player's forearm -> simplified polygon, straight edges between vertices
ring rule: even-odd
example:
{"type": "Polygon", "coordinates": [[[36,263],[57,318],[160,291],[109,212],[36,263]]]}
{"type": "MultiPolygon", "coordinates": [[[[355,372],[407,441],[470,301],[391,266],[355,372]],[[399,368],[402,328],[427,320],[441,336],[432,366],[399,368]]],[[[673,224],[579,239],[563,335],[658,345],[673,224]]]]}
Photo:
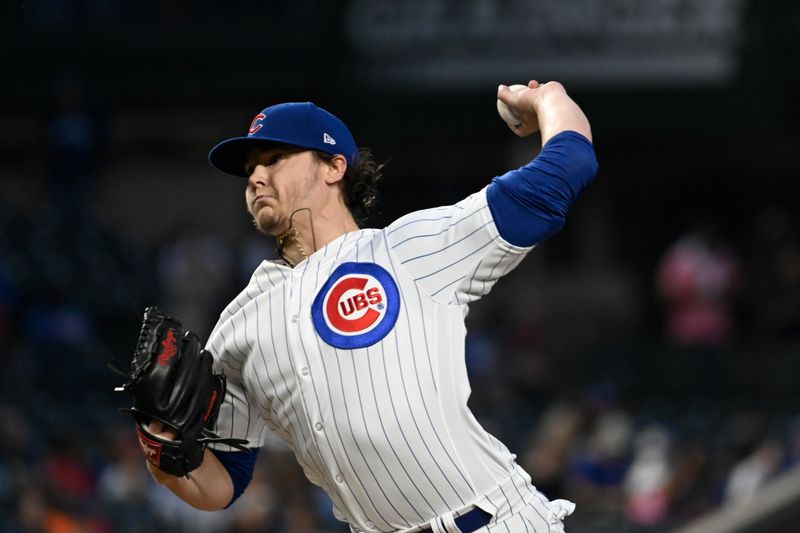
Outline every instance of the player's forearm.
{"type": "Polygon", "coordinates": [[[157,481],[168,488],[180,498],[195,508],[208,511],[223,509],[229,504],[233,496],[233,484],[229,474],[225,468],[209,449],[205,449],[203,462],[200,467],[190,472],[188,477],[179,477],[170,475],[160,471],[148,462],[147,466],[157,481]]]}
{"type": "Polygon", "coordinates": [[[534,101],[534,105],[538,119],[542,140],[542,145],[546,144],[549,139],[564,131],[575,131],[583,135],[591,141],[592,139],[589,121],[581,109],[567,94],[561,87],[560,90],[543,91],[540,96],[534,101]]]}

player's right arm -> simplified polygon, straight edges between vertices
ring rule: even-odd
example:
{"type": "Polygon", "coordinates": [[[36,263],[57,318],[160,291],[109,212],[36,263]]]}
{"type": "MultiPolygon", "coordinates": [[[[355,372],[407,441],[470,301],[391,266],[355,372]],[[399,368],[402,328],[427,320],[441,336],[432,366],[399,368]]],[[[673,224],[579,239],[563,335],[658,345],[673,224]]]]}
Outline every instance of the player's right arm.
{"type": "Polygon", "coordinates": [[[508,242],[517,246],[531,246],[546,239],[559,231],[565,224],[568,211],[596,174],[598,166],[594,150],[589,122],[582,110],[567,94],[563,86],[557,82],[549,82],[541,85],[533,79],[526,88],[515,93],[502,84],[498,90],[498,98],[522,119],[522,125],[510,127],[517,136],[524,137],[537,131],[541,132],[542,150],[533,161],[494,179],[487,191],[489,206],[500,235],[508,242]]]}
{"type": "Polygon", "coordinates": [[[412,213],[396,221],[385,230],[387,244],[402,265],[428,294],[443,303],[467,303],[487,293],[497,279],[513,269],[530,248],[563,228],[568,210],[595,175],[598,166],[591,140],[591,130],[586,116],[558,82],[540,85],[533,80],[526,89],[513,94],[505,85],[500,87],[498,96],[524,121],[520,128],[512,128],[515,134],[523,137],[541,129],[544,146],[538,156],[526,165],[495,178],[487,188],[454,205],[412,213]]]}

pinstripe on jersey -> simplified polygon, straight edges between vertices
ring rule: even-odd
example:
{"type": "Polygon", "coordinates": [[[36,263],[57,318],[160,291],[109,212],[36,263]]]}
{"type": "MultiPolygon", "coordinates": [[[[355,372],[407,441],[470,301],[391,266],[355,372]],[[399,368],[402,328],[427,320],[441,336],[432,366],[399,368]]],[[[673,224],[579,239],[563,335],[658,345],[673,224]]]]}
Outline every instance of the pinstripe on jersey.
{"type": "MultiPolygon", "coordinates": [[[[228,393],[217,422],[219,435],[246,438],[253,447],[262,445],[266,428],[273,431],[290,445],[309,480],[320,486],[332,497],[336,516],[350,523],[354,531],[399,531],[427,523],[432,517],[476,503],[492,512],[507,508],[509,516],[518,514],[519,506],[535,501],[541,516],[549,512],[546,501],[535,491],[507,448],[482,429],[466,406],[470,390],[465,366],[464,347],[466,306],[488,292],[499,278],[514,268],[530,249],[511,246],[498,235],[483,190],[454,205],[421,211],[404,216],[383,230],[368,229],[344,234],[293,268],[267,261],[257,269],[245,290],[224,310],[208,342],[217,369],[228,376],[228,393]],[[373,345],[354,349],[340,349],[326,343],[316,331],[311,314],[311,304],[338,265],[349,262],[377,264],[388,272],[398,287],[401,303],[394,328],[373,345]]],[[[532,520],[548,523],[547,519],[526,517],[514,531],[549,531],[550,525],[526,525],[532,520]]]]}

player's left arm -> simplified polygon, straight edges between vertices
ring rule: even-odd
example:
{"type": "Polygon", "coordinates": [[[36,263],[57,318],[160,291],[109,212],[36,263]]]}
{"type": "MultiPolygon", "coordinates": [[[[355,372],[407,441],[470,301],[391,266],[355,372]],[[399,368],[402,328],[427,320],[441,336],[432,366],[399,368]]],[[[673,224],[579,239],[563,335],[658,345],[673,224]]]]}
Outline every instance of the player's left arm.
{"type": "Polygon", "coordinates": [[[145,310],[143,324],[129,370],[119,369],[129,380],[119,389],[133,395],[133,406],[125,410],[135,418],[137,436],[149,469],[155,479],[194,507],[205,510],[221,509],[231,504],[244,490],[252,477],[260,443],[257,436],[221,423],[234,415],[219,417],[223,403],[232,410],[234,402],[249,407],[237,377],[228,380],[223,373],[214,371],[214,357],[210,351],[203,348],[197,335],[185,329],[178,319],[166,315],[155,306],[145,310]],[[231,451],[225,452],[210,449],[207,445],[228,446],[231,451]],[[216,432],[220,428],[225,429],[224,437],[216,432]]]}
{"type": "MultiPolygon", "coordinates": [[[[204,452],[204,456],[201,465],[186,476],[176,476],[162,471],[150,462],[146,462],[147,467],[154,479],[160,484],[166,487],[183,500],[197,509],[208,511],[218,510],[226,507],[233,500],[234,488],[232,478],[222,463],[217,459],[212,451],[207,448],[204,452]]],[[[148,432],[165,440],[175,440],[176,434],[163,426],[160,422],[152,421],[148,427],[148,432]]]]}
{"type": "MultiPolygon", "coordinates": [[[[259,448],[253,448],[248,452],[239,451],[225,452],[208,448],[204,452],[203,461],[199,467],[186,476],[175,476],[162,471],[150,462],[146,462],[148,469],[155,480],[166,487],[190,505],[198,509],[208,511],[219,510],[231,506],[245,490],[252,479],[256,461],[259,453],[259,448]]],[[[166,440],[175,440],[177,434],[156,421],[151,421],[147,429],[150,433],[166,440]]]]}
{"type": "Polygon", "coordinates": [[[541,85],[532,80],[526,89],[514,93],[504,86],[498,89],[498,98],[509,106],[523,121],[520,126],[510,126],[516,135],[524,137],[537,131],[541,132],[543,148],[539,155],[528,164],[494,179],[487,191],[487,201],[499,233],[507,242],[516,246],[532,246],[559,231],[565,223],[567,213],[582,191],[594,179],[598,166],[593,146],[589,121],[581,109],[568,95],[561,83],[551,82],[541,85]]]}

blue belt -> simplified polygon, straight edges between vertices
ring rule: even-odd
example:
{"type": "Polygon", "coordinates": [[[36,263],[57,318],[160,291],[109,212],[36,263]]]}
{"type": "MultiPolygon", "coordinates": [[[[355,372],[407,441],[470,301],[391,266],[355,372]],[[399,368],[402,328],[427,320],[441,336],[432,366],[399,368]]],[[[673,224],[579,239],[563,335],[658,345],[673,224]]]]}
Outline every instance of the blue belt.
{"type": "MultiPolygon", "coordinates": [[[[471,533],[487,525],[493,516],[482,509],[475,507],[470,511],[454,519],[455,523],[463,533],[471,533]]],[[[420,533],[430,533],[433,531],[429,528],[425,528],[420,533]]]]}

